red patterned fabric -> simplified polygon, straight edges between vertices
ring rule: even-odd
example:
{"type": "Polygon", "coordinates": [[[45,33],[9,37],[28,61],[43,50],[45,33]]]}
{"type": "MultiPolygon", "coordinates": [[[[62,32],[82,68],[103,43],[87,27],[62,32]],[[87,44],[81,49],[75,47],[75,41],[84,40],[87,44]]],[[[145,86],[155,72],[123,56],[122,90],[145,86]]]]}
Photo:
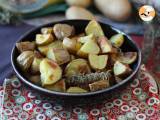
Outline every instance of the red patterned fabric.
{"type": "MultiPolygon", "coordinates": [[[[4,120],[160,120],[160,100],[158,94],[158,89],[153,77],[145,70],[143,65],[139,73],[139,77],[134,80],[127,88],[121,90],[116,92],[118,93],[110,99],[105,101],[100,104],[95,105],[91,106],[85,106],[81,107],[80,105],[67,108],[59,104],[51,103],[55,100],[52,100],[48,98],[44,98],[39,94],[35,92],[37,91],[32,91],[23,85],[17,78],[7,79],[4,84],[3,89],[1,88],[0,93],[2,93],[5,91],[3,107],[3,111],[2,115],[4,120]]],[[[1,94],[0,99],[2,102],[3,94],[1,94]]]]}

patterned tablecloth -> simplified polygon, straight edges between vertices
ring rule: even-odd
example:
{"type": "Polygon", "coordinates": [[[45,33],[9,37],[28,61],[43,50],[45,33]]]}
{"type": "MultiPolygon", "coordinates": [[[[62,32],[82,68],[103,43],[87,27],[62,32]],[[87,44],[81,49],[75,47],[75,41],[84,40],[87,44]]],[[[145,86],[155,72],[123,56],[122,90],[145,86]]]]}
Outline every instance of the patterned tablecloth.
{"type": "Polygon", "coordinates": [[[55,100],[49,98],[45,98],[41,95],[36,92],[31,90],[26,87],[15,77],[10,79],[6,79],[2,87],[0,87],[0,116],[2,120],[160,120],[160,98],[158,95],[158,90],[157,85],[153,77],[145,70],[144,66],[141,66],[138,77],[124,89],[120,90],[117,90],[117,94],[109,99],[108,98],[100,104],[96,105],[88,106],[89,105],[83,106],[79,105],[75,106],[65,107],[62,105],[55,103],[55,100]]]}

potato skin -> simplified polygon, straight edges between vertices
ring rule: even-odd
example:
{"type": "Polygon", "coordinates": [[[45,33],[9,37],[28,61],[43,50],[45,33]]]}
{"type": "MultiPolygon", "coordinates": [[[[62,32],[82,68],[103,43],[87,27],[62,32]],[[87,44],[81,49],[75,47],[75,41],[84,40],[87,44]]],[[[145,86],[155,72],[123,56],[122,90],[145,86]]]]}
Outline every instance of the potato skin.
{"type": "Polygon", "coordinates": [[[65,71],[65,76],[69,78],[73,75],[86,74],[91,72],[90,68],[86,60],[84,59],[82,59],[78,58],[80,59],[75,59],[73,60],[66,66],[65,71]]]}
{"type": "Polygon", "coordinates": [[[42,34],[52,34],[53,32],[53,28],[51,27],[44,27],[46,28],[42,28],[41,31],[42,34]]]}
{"type": "Polygon", "coordinates": [[[17,58],[17,63],[19,66],[23,71],[26,71],[30,68],[34,58],[34,52],[32,51],[25,51],[21,53],[17,58]]]}
{"type": "Polygon", "coordinates": [[[94,3],[97,8],[107,17],[113,20],[118,21],[120,22],[125,21],[130,17],[132,10],[132,8],[130,2],[127,0],[94,0],[94,3]],[[116,10],[115,8],[116,5],[116,10]]]}
{"type": "Polygon", "coordinates": [[[137,53],[135,52],[125,52],[123,53],[111,54],[111,57],[113,61],[119,61],[124,64],[131,64],[135,62],[137,58],[137,53]]]}
{"type": "Polygon", "coordinates": [[[110,86],[109,83],[109,81],[105,80],[99,80],[101,81],[97,81],[93,83],[89,84],[90,91],[96,91],[104,89],[110,86]]]}
{"type": "Polygon", "coordinates": [[[67,24],[55,24],[53,28],[54,33],[57,39],[62,40],[63,40],[64,37],[68,37],[73,36],[75,32],[75,28],[74,27],[67,24]]]}
{"type": "Polygon", "coordinates": [[[113,52],[113,48],[111,43],[107,38],[103,36],[104,37],[99,37],[98,39],[98,43],[101,49],[102,53],[112,53],[113,52]]]}
{"type": "Polygon", "coordinates": [[[42,62],[43,56],[37,51],[34,52],[34,57],[31,67],[31,72],[32,74],[36,74],[39,73],[39,68],[41,60],[42,62]]]}
{"type": "Polygon", "coordinates": [[[55,41],[47,45],[43,46],[38,46],[38,50],[44,55],[47,55],[48,50],[51,48],[56,48],[54,49],[59,48],[63,48],[62,42],[57,40],[58,41],[55,41]]]}
{"type": "Polygon", "coordinates": [[[60,65],[64,64],[70,61],[70,55],[67,50],[59,48],[53,49],[55,48],[51,49],[53,48],[49,49],[48,54],[47,52],[47,57],[50,59],[54,60],[56,62],[60,65]]]}
{"type": "Polygon", "coordinates": [[[32,82],[37,85],[41,85],[41,82],[40,75],[33,75],[31,76],[29,75],[28,79],[32,82]]]}
{"type": "Polygon", "coordinates": [[[44,86],[45,88],[52,91],[65,92],[66,90],[65,80],[63,79],[60,80],[55,83],[56,84],[44,86]]]}
{"type": "Polygon", "coordinates": [[[25,51],[34,51],[36,46],[34,42],[24,41],[26,42],[20,42],[16,43],[16,46],[20,53],[24,52],[25,51]]]}
{"type": "Polygon", "coordinates": [[[71,87],[67,89],[67,92],[70,93],[86,93],[88,91],[79,87],[71,87]]]}
{"type": "Polygon", "coordinates": [[[76,53],[80,48],[82,45],[79,41],[78,43],[77,37],[69,38],[65,37],[63,40],[63,47],[67,49],[70,53],[76,54],[76,53]]]}
{"type": "Polygon", "coordinates": [[[121,63],[122,62],[116,61],[114,65],[113,70],[115,76],[120,78],[124,78],[129,75],[132,71],[132,70],[129,66],[129,65],[121,63]]]}
{"type": "Polygon", "coordinates": [[[75,39],[73,39],[65,37],[63,40],[63,47],[67,49],[69,52],[74,53],[76,52],[76,46],[77,40],[75,39]]]}
{"type": "Polygon", "coordinates": [[[73,7],[68,8],[66,11],[65,15],[67,19],[81,19],[90,20],[95,19],[94,15],[89,11],[86,9],[81,7],[75,6],[71,6],[73,7]]]}

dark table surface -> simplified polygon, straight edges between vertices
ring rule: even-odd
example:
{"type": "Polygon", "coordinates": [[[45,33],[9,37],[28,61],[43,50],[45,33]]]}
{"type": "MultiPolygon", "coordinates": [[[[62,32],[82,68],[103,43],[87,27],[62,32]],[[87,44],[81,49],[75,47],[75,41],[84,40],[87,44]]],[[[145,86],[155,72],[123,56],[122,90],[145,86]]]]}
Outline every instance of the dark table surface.
{"type": "Polygon", "coordinates": [[[12,48],[15,43],[20,36],[24,33],[30,29],[34,28],[33,27],[28,25],[23,24],[21,25],[14,26],[12,25],[4,26],[0,26],[0,85],[1,85],[4,79],[11,73],[12,73],[13,70],[10,62],[10,57],[12,48]]]}
{"type": "MultiPolygon", "coordinates": [[[[22,25],[14,26],[10,25],[6,26],[0,26],[0,84],[1,86],[5,78],[9,76],[9,75],[14,72],[13,71],[10,61],[11,51],[13,46],[21,35],[22,35],[29,30],[35,27],[27,25],[23,24],[20,24],[22,25]]],[[[133,36],[132,34],[132,38],[139,44],[141,43],[142,39],[142,37],[138,36],[133,36]]]]}

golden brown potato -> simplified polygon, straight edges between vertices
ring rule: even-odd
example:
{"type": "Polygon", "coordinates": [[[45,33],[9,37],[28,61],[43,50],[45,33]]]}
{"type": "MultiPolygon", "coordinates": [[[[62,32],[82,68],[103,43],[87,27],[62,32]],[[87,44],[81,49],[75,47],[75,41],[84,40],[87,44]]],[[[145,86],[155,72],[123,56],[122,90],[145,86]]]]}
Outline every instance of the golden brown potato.
{"type": "Polygon", "coordinates": [[[41,78],[42,86],[51,85],[55,83],[59,80],[61,79],[62,75],[62,70],[59,65],[55,62],[51,60],[45,58],[45,59],[42,60],[40,64],[40,68],[41,78]]]}
{"type": "Polygon", "coordinates": [[[38,72],[40,71],[39,68],[40,62],[42,61],[43,57],[38,51],[35,51],[34,54],[34,59],[31,66],[31,70],[32,74],[40,73],[38,72]]]}
{"type": "Polygon", "coordinates": [[[102,53],[112,53],[113,49],[112,45],[109,40],[105,37],[99,37],[98,42],[99,45],[101,49],[102,53]]]}
{"type": "Polygon", "coordinates": [[[111,58],[115,61],[118,61],[125,64],[131,64],[136,61],[137,57],[137,52],[125,52],[123,53],[111,54],[111,58]]]}
{"type": "Polygon", "coordinates": [[[95,70],[102,70],[106,68],[107,63],[108,59],[108,55],[101,55],[89,54],[89,57],[88,57],[91,68],[95,70]]]}
{"type": "Polygon", "coordinates": [[[69,52],[74,54],[75,53],[80,49],[81,45],[82,44],[78,42],[76,38],[70,38],[72,39],[65,37],[63,40],[63,47],[67,49],[69,52]]]}
{"type": "Polygon", "coordinates": [[[70,55],[70,59],[73,60],[77,58],[73,55],[70,55]]]}
{"type": "Polygon", "coordinates": [[[37,58],[35,57],[32,63],[31,68],[32,73],[35,74],[39,72],[39,68],[40,62],[43,60],[39,58],[37,58]]]}
{"type": "Polygon", "coordinates": [[[25,41],[27,42],[22,42],[16,43],[16,46],[19,51],[19,52],[28,51],[34,51],[36,46],[34,42],[25,41]]]}
{"type": "Polygon", "coordinates": [[[73,37],[79,37],[77,38],[85,36],[85,33],[81,33],[73,37]]]}
{"type": "Polygon", "coordinates": [[[88,54],[99,54],[100,50],[99,46],[97,44],[94,40],[90,40],[85,43],[83,45],[77,53],[77,55],[81,57],[88,58],[88,54]]]}
{"type": "Polygon", "coordinates": [[[85,43],[90,40],[94,40],[95,39],[93,34],[89,34],[91,35],[79,37],[78,41],[84,44],[85,43]]]}
{"type": "Polygon", "coordinates": [[[89,22],[89,23],[85,29],[86,34],[88,35],[92,34],[96,37],[99,37],[104,36],[104,33],[100,25],[97,21],[93,20],[89,22]]]}
{"type": "Polygon", "coordinates": [[[23,71],[26,71],[30,68],[34,58],[34,52],[32,51],[25,51],[21,53],[17,58],[17,63],[19,66],[23,71]]]}
{"type": "Polygon", "coordinates": [[[41,82],[40,75],[32,75],[34,76],[29,76],[28,79],[33,83],[37,85],[41,85],[41,82]]]}
{"type": "Polygon", "coordinates": [[[113,35],[110,39],[111,43],[116,47],[118,48],[121,47],[124,42],[124,38],[123,34],[119,33],[120,34],[113,35]]]}
{"type": "Polygon", "coordinates": [[[44,27],[46,28],[42,28],[41,31],[42,34],[52,34],[53,32],[53,28],[51,27],[44,27]]]}
{"type": "Polygon", "coordinates": [[[53,28],[54,33],[57,39],[63,40],[63,38],[73,36],[75,31],[74,27],[67,24],[55,24],[53,28]]]}
{"type": "Polygon", "coordinates": [[[85,35],[85,33],[82,33],[75,35],[72,37],[69,38],[74,39],[75,39],[77,42],[80,37],[84,37],[85,35]]]}
{"type": "Polygon", "coordinates": [[[88,91],[79,87],[69,87],[71,88],[67,89],[67,92],[70,93],[86,93],[88,91]]]}
{"type": "Polygon", "coordinates": [[[52,34],[37,34],[36,37],[36,44],[39,45],[45,45],[49,44],[54,41],[54,38],[52,34]]]}
{"type": "Polygon", "coordinates": [[[76,39],[72,39],[65,37],[63,40],[63,47],[67,49],[69,52],[74,53],[76,52],[76,43],[77,43],[76,39]]]}
{"type": "Polygon", "coordinates": [[[115,76],[121,78],[125,77],[130,74],[132,70],[131,69],[128,65],[124,64],[120,63],[122,62],[116,61],[114,65],[113,70],[115,76]]]}
{"type": "Polygon", "coordinates": [[[42,46],[38,46],[38,50],[44,55],[47,55],[48,50],[51,48],[55,49],[53,48],[57,49],[55,48],[63,48],[62,42],[57,40],[58,41],[55,41],[51,43],[48,45],[42,46]]]}
{"type": "Polygon", "coordinates": [[[116,77],[115,78],[116,83],[119,83],[124,80],[120,79],[122,78],[116,77]]]}
{"type": "Polygon", "coordinates": [[[50,48],[47,54],[47,58],[54,60],[54,61],[60,65],[61,65],[70,61],[70,55],[66,49],[56,48],[57,49],[53,48],[54,49],[50,48]]]}
{"type": "Polygon", "coordinates": [[[89,84],[90,91],[96,91],[104,89],[110,86],[109,84],[109,80],[99,80],[101,81],[97,81],[93,83],[89,84]]]}
{"type": "Polygon", "coordinates": [[[65,80],[63,79],[60,80],[55,83],[56,84],[44,86],[45,88],[52,91],[65,92],[66,90],[65,80]]]}
{"type": "Polygon", "coordinates": [[[70,77],[74,75],[85,74],[92,72],[91,71],[89,65],[88,65],[86,60],[84,59],[76,59],[74,60],[73,60],[66,66],[65,71],[65,76],[69,78],[70,77]]]}

